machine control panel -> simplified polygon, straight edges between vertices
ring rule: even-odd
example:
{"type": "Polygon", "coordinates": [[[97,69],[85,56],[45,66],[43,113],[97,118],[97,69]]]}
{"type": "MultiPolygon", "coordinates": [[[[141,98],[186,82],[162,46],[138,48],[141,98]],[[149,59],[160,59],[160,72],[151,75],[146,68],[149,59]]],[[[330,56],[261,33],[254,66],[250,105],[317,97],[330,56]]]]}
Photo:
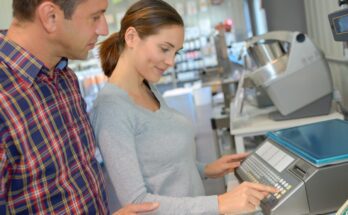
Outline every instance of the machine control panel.
{"type": "Polygon", "coordinates": [[[267,138],[254,152],[245,159],[235,173],[238,178],[242,181],[248,181],[260,183],[272,186],[278,188],[279,192],[275,194],[271,194],[262,201],[260,206],[264,214],[281,215],[306,214],[327,214],[337,211],[347,198],[348,188],[347,184],[348,178],[348,150],[347,146],[348,138],[348,122],[343,120],[329,120],[327,121],[294,127],[268,133],[267,138]]]}
{"type": "Polygon", "coordinates": [[[279,192],[274,194],[270,194],[263,202],[264,203],[270,203],[271,205],[275,205],[281,197],[285,195],[287,192],[291,190],[292,186],[287,180],[283,178],[278,174],[272,171],[268,168],[255,156],[251,156],[246,162],[245,161],[241,167],[241,168],[246,174],[249,180],[256,183],[259,183],[275,187],[279,190],[279,192]]]}
{"type": "Polygon", "coordinates": [[[270,213],[282,201],[287,198],[288,194],[290,194],[296,190],[301,186],[302,182],[294,177],[290,171],[287,171],[288,167],[295,162],[296,159],[291,156],[269,141],[268,140],[260,147],[244,161],[243,161],[241,165],[236,171],[237,177],[244,181],[248,181],[256,183],[259,183],[275,187],[280,191],[273,194],[269,194],[265,199],[261,201],[261,206],[264,211],[269,211],[265,213],[270,213]]]}

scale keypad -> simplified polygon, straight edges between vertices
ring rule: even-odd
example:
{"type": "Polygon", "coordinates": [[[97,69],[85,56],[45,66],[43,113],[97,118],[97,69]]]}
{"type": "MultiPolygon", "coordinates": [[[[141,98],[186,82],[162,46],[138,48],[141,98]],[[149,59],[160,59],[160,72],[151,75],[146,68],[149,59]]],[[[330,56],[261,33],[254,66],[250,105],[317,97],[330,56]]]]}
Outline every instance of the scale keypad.
{"type": "Polygon", "coordinates": [[[272,194],[271,194],[263,201],[266,201],[270,203],[272,203],[272,205],[277,203],[279,199],[281,199],[292,187],[285,179],[281,177],[273,171],[257,158],[257,157],[253,155],[244,161],[240,167],[242,171],[246,174],[250,181],[267,185],[272,186],[278,189],[280,191],[279,192],[272,194]]]}

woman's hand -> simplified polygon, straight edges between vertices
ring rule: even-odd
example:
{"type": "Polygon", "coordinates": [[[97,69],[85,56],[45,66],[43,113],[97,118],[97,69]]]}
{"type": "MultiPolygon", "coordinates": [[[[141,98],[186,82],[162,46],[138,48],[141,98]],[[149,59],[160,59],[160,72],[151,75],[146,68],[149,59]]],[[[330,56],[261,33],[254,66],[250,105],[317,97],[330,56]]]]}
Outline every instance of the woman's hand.
{"type": "Polygon", "coordinates": [[[240,161],[246,158],[249,153],[240,153],[242,154],[237,154],[225,155],[220,158],[217,160],[211,163],[206,165],[204,171],[205,175],[209,178],[216,178],[221,177],[227,174],[228,173],[233,172],[236,167],[240,166],[240,161]]]}
{"type": "Polygon", "coordinates": [[[119,210],[113,213],[113,215],[137,215],[137,214],[149,212],[154,210],[158,208],[159,207],[159,203],[142,203],[140,204],[131,204],[127,205],[119,210]]]}
{"type": "Polygon", "coordinates": [[[275,188],[260,184],[247,182],[244,182],[229,192],[223,194],[218,196],[218,200],[219,212],[221,214],[229,213],[236,214],[246,213],[254,211],[259,205],[261,200],[266,197],[270,193],[275,193],[279,191],[275,188]]]}

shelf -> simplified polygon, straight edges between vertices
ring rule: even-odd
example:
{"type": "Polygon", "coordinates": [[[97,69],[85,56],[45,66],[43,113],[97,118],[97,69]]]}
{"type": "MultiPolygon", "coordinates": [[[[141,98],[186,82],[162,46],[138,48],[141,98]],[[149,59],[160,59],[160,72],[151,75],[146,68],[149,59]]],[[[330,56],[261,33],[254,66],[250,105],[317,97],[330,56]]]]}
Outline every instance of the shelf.
{"type": "Polygon", "coordinates": [[[173,84],[173,81],[169,81],[165,82],[157,82],[156,85],[166,85],[173,84]]]}
{"type": "Polygon", "coordinates": [[[191,82],[200,80],[200,78],[194,78],[194,79],[180,80],[178,78],[177,82],[180,83],[181,82],[182,83],[187,82],[191,82]]]}
{"type": "Polygon", "coordinates": [[[199,72],[203,71],[203,68],[199,68],[201,69],[189,69],[182,71],[177,71],[176,74],[180,74],[190,72],[199,72]]]}
{"type": "Polygon", "coordinates": [[[203,60],[203,58],[201,57],[197,57],[199,58],[188,58],[184,60],[174,62],[176,63],[174,64],[179,64],[189,62],[203,60]]]}

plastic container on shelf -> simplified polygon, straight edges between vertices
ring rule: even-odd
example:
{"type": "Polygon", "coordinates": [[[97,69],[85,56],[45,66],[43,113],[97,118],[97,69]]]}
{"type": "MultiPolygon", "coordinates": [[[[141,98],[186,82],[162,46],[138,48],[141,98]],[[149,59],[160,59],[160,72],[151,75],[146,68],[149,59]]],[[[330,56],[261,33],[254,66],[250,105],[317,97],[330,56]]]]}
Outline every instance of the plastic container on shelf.
{"type": "Polygon", "coordinates": [[[193,93],[195,104],[196,106],[207,105],[211,105],[212,103],[212,94],[211,87],[202,87],[200,88],[195,88],[193,89],[193,93]]]}

